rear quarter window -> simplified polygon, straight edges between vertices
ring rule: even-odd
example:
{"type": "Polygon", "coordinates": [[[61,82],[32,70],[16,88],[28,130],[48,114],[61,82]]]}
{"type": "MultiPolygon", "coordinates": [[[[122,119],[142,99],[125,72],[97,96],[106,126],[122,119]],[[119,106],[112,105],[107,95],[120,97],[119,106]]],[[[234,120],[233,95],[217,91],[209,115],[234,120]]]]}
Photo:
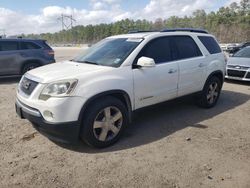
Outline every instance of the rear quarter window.
{"type": "Polygon", "coordinates": [[[209,52],[211,54],[221,53],[222,52],[220,47],[214,38],[209,36],[198,36],[199,39],[209,52]]]}
{"type": "Polygon", "coordinates": [[[22,50],[33,49],[39,49],[42,48],[38,45],[32,42],[21,42],[21,48],[22,50]]]}

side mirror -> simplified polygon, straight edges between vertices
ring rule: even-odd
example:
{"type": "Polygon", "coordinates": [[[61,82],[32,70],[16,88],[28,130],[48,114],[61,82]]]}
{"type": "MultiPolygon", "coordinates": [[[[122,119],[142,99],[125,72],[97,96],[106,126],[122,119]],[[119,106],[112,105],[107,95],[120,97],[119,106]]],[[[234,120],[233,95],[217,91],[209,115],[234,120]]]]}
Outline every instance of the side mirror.
{"type": "Polygon", "coordinates": [[[154,59],[146,57],[142,57],[138,59],[137,65],[141,67],[155,67],[155,63],[154,59]]]}

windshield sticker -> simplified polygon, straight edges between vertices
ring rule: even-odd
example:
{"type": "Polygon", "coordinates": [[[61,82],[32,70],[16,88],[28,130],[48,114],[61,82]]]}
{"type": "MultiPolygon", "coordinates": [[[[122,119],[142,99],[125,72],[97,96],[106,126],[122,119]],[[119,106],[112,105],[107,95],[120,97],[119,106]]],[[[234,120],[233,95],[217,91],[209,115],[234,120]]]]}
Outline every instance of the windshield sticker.
{"type": "Polygon", "coordinates": [[[138,38],[129,38],[125,41],[130,42],[138,42],[138,43],[142,41],[144,39],[138,38]]]}
{"type": "Polygon", "coordinates": [[[114,63],[116,64],[120,63],[121,59],[120,58],[116,58],[118,59],[115,59],[114,63]]]}

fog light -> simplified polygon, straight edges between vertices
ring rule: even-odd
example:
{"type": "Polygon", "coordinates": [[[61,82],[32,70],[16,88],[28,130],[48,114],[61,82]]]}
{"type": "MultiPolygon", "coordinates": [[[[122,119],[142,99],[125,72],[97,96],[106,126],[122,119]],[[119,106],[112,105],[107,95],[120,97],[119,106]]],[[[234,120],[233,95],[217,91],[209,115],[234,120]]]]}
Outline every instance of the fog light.
{"type": "Polygon", "coordinates": [[[43,112],[44,117],[46,118],[53,119],[53,115],[54,117],[53,113],[47,110],[43,112]]]}

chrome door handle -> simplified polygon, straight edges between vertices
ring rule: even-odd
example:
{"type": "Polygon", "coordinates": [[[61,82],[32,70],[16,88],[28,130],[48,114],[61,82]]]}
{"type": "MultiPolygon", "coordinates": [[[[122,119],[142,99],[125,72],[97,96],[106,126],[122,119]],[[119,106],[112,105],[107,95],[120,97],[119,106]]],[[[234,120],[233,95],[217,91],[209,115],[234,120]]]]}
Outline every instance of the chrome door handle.
{"type": "Polygon", "coordinates": [[[167,72],[170,74],[176,73],[178,71],[175,69],[171,69],[167,72]]]}

